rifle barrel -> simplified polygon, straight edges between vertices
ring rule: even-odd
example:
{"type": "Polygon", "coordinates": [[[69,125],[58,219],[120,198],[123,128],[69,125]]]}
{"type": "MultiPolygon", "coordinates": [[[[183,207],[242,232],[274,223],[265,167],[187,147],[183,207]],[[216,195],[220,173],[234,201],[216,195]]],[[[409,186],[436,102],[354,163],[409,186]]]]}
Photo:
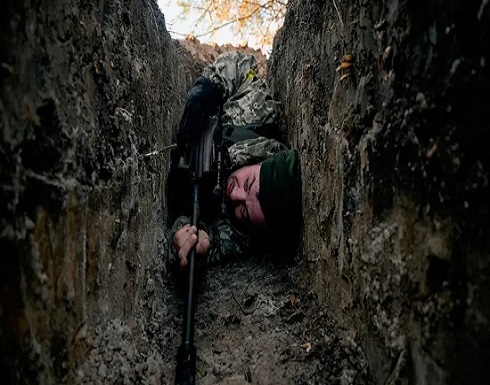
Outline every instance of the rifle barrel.
{"type": "MultiPolygon", "coordinates": [[[[196,351],[193,343],[194,337],[195,293],[194,287],[195,281],[196,251],[195,245],[191,249],[188,255],[187,294],[184,311],[184,325],[181,345],[179,347],[177,356],[176,385],[195,385],[196,361],[196,351]]],[[[195,182],[193,185],[193,211],[191,220],[191,224],[197,227],[199,212],[199,184],[195,182]]]]}
{"type": "MultiPolygon", "coordinates": [[[[184,311],[184,317],[182,341],[177,354],[177,365],[175,381],[176,385],[195,385],[196,361],[196,351],[193,343],[194,337],[195,293],[194,287],[195,283],[196,267],[196,249],[194,245],[191,249],[188,255],[187,294],[184,311]]],[[[191,167],[194,174],[192,197],[192,212],[191,225],[197,227],[199,220],[199,185],[202,180],[203,174],[210,172],[213,164],[213,143],[214,135],[219,126],[219,116],[209,116],[207,127],[194,147],[194,151],[191,155],[191,167]]]]}

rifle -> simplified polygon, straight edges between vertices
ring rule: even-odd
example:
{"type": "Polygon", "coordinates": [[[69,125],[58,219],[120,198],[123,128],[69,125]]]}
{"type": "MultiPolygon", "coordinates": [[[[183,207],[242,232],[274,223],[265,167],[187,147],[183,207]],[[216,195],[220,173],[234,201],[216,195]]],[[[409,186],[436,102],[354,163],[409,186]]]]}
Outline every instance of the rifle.
{"type": "MultiPolygon", "coordinates": [[[[222,194],[221,177],[221,150],[217,148],[217,144],[214,139],[219,127],[219,118],[216,116],[210,116],[207,127],[200,135],[199,140],[195,143],[191,149],[190,160],[186,166],[185,162],[178,167],[188,167],[192,178],[192,209],[191,224],[197,227],[199,220],[200,205],[199,207],[200,188],[204,180],[213,170],[213,166],[217,166],[217,177],[218,181],[213,194],[222,194]]],[[[184,309],[182,342],[178,349],[175,383],[177,385],[195,385],[196,363],[196,350],[194,344],[195,287],[196,275],[196,251],[194,246],[190,251],[188,255],[187,286],[184,309]]]]}

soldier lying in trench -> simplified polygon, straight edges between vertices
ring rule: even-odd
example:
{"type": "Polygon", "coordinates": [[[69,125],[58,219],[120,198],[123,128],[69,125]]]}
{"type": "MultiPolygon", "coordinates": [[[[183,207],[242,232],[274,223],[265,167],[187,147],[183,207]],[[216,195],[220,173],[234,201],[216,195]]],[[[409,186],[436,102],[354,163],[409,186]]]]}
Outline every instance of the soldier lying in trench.
{"type": "Polygon", "coordinates": [[[184,111],[179,127],[177,154],[184,154],[194,134],[202,130],[209,117],[219,112],[221,124],[220,136],[226,152],[223,198],[226,209],[224,213],[219,213],[213,201],[212,182],[201,195],[199,228],[190,225],[190,207],[187,181],[178,177],[179,156],[174,154],[167,188],[169,206],[169,216],[171,227],[167,235],[170,246],[168,261],[175,267],[186,268],[188,251],[196,244],[197,263],[209,265],[235,260],[241,256],[260,251],[291,256],[295,251],[302,223],[302,194],[300,165],[297,152],[278,141],[279,132],[278,121],[280,114],[279,103],[273,100],[264,82],[256,75],[257,65],[255,57],[237,52],[228,52],[219,56],[212,65],[204,69],[202,76],[198,78],[188,94],[184,111]]]}

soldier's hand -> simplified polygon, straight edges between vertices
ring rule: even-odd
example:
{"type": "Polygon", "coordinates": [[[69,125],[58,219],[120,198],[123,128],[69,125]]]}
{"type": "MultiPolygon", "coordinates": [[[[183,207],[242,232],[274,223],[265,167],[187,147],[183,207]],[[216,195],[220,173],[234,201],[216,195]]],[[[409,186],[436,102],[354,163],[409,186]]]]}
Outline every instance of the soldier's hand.
{"type": "Polygon", "coordinates": [[[182,267],[186,267],[188,263],[188,254],[192,247],[196,244],[196,254],[202,255],[206,253],[209,249],[211,245],[208,234],[204,230],[199,230],[199,242],[197,235],[197,227],[186,224],[178,230],[175,234],[173,238],[173,243],[176,250],[178,254],[180,265],[182,267]]]}

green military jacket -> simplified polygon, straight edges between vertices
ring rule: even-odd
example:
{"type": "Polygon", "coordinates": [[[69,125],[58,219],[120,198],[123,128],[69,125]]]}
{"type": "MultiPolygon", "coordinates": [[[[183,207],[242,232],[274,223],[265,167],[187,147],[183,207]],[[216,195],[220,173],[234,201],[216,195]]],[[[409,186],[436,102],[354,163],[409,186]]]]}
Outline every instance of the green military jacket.
{"type": "MultiPolygon", "coordinates": [[[[239,231],[231,222],[229,218],[215,220],[213,223],[201,223],[200,228],[207,232],[210,238],[211,247],[206,256],[207,265],[212,265],[220,263],[227,262],[240,257],[250,252],[253,247],[253,240],[250,236],[239,231]]],[[[228,149],[233,169],[240,168],[246,165],[259,163],[266,159],[277,152],[288,149],[285,145],[273,139],[268,139],[264,137],[242,141],[233,145],[228,149]]],[[[170,245],[168,259],[170,263],[174,263],[177,257],[172,241],[176,231],[186,224],[190,223],[190,218],[186,216],[180,216],[175,221],[173,225],[167,234],[167,238],[170,245]]]]}
{"type": "MultiPolygon", "coordinates": [[[[270,124],[278,122],[281,111],[279,102],[273,100],[264,82],[255,75],[257,71],[257,64],[254,56],[235,52],[228,52],[219,56],[212,65],[204,69],[203,76],[208,78],[216,84],[222,95],[224,101],[221,119],[222,126],[245,127],[270,124]]],[[[229,218],[217,219],[211,223],[201,223],[200,227],[209,234],[211,247],[206,256],[207,266],[234,260],[252,251],[253,247],[253,240],[250,236],[239,231],[233,225],[229,218]]],[[[276,140],[267,138],[263,136],[251,135],[252,139],[241,140],[231,145],[228,149],[231,162],[231,169],[236,169],[247,165],[259,163],[279,151],[288,149],[285,145],[276,140]]],[[[168,260],[171,264],[176,262],[177,258],[172,241],[176,231],[184,225],[190,223],[190,218],[186,216],[179,216],[167,233],[168,247],[168,260]]]]}

